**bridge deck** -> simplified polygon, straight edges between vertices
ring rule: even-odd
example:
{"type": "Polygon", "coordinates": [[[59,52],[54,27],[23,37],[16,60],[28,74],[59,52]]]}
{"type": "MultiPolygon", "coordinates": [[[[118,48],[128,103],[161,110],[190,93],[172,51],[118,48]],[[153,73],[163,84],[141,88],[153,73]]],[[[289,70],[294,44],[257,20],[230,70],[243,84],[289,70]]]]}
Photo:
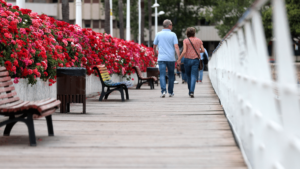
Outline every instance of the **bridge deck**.
{"type": "MultiPolygon", "coordinates": [[[[82,111],[82,104],[72,104],[70,114],[63,114],[57,113],[53,115],[55,137],[48,137],[45,119],[35,120],[35,126],[38,143],[37,147],[29,147],[27,130],[24,124],[20,123],[15,126],[10,137],[0,136],[0,162],[1,168],[117,168],[137,168],[146,169],[161,168],[184,169],[190,168],[209,169],[247,169],[240,151],[236,145],[228,123],[224,115],[222,107],[218,102],[218,98],[214,92],[208,78],[205,73],[204,83],[196,85],[195,98],[189,98],[186,84],[175,84],[175,97],[159,98],[160,88],[156,86],[155,90],[150,90],[149,86],[143,86],[141,90],[130,89],[130,101],[121,102],[119,93],[114,93],[110,96],[108,101],[98,102],[98,97],[87,98],[87,114],[77,114],[82,111]]],[[[4,128],[0,128],[0,133],[3,133],[4,128]]]]}

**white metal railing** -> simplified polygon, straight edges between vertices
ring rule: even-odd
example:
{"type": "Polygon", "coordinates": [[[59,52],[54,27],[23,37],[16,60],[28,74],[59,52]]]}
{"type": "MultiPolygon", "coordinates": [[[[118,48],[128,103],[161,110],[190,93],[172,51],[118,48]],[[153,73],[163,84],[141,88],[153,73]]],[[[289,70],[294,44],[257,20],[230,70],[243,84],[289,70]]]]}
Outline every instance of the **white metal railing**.
{"type": "Polygon", "coordinates": [[[249,168],[258,169],[300,169],[300,113],[296,75],[293,58],[291,39],[288,25],[284,0],[272,0],[273,18],[273,34],[276,40],[275,46],[277,81],[272,81],[266,46],[266,41],[263,28],[261,16],[259,10],[268,0],[257,0],[219,44],[209,62],[209,76],[216,92],[224,108],[227,118],[231,124],[241,149],[249,168]]]}

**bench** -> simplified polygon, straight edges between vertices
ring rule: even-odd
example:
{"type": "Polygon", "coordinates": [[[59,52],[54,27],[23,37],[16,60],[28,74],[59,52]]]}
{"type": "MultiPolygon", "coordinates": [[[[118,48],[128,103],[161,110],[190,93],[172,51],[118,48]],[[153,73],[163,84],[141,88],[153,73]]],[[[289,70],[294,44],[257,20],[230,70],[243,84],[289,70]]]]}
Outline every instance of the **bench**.
{"type": "Polygon", "coordinates": [[[140,89],[140,88],[144,83],[148,83],[150,85],[150,89],[154,89],[154,82],[158,80],[157,79],[155,76],[145,77],[143,77],[142,73],[139,67],[138,66],[134,66],[133,68],[135,71],[137,75],[138,79],[138,83],[136,87],[136,89],[140,89]]]}
{"type": "Polygon", "coordinates": [[[101,96],[100,94],[99,101],[102,101],[104,97],[106,100],[108,97],[112,92],[117,90],[118,91],[121,93],[121,97],[122,101],[125,101],[124,96],[124,92],[122,91],[125,91],[127,101],[128,99],[129,101],[128,87],[132,87],[132,83],[128,82],[112,82],[108,71],[105,65],[96,65],[98,66],[93,66],[93,69],[98,73],[102,87],[101,96]],[[105,89],[105,88],[107,88],[106,92],[105,89]]]}
{"type": "Polygon", "coordinates": [[[45,117],[47,122],[48,134],[50,136],[54,136],[54,134],[51,114],[55,112],[55,111],[59,106],[61,102],[55,99],[48,99],[37,101],[23,101],[18,98],[16,92],[11,79],[8,72],[5,67],[0,67],[0,114],[6,117],[0,121],[0,127],[5,125],[6,126],[4,130],[4,136],[9,136],[12,129],[14,125],[18,122],[24,122],[27,126],[29,134],[29,138],[30,146],[36,146],[36,140],[33,120],[38,118],[45,117]]]}
{"type": "Polygon", "coordinates": [[[147,67],[147,77],[153,76],[157,78],[157,81],[154,82],[157,84],[158,87],[159,75],[159,69],[155,67],[147,67]]]}

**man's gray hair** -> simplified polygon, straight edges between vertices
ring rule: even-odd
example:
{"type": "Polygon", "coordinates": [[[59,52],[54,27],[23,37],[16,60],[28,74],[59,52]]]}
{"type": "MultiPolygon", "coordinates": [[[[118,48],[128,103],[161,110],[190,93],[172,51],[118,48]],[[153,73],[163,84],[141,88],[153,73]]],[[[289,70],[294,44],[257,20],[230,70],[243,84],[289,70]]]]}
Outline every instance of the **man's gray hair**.
{"type": "Polygon", "coordinates": [[[171,25],[172,24],[171,20],[167,19],[163,21],[163,26],[164,28],[168,28],[170,24],[171,25]]]}

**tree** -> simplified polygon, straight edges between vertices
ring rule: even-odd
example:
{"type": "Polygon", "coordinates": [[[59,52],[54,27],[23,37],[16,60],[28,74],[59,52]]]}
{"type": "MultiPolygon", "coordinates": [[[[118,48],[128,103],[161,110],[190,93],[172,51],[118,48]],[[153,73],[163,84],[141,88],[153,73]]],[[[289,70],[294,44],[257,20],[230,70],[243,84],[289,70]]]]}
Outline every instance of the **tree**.
{"type": "Polygon", "coordinates": [[[110,5],[109,0],[105,0],[105,32],[108,34],[110,34],[110,5]]]}
{"type": "MultiPolygon", "coordinates": [[[[138,0],[130,0],[130,19],[131,35],[133,35],[134,39],[132,39],[136,42],[137,42],[138,36],[138,0]]],[[[119,11],[117,7],[113,8],[113,9],[115,16],[119,16],[119,14],[121,11],[120,9],[119,11]]],[[[116,0],[113,0],[113,4],[114,6],[118,6],[119,5],[118,2],[120,1],[116,0]]],[[[127,12],[126,8],[123,8],[122,14],[126,16],[127,12]]],[[[123,18],[123,23],[126,23],[126,18],[127,17],[123,18]]],[[[120,19],[119,17],[115,19],[119,21],[120,24],[120,19]]],[[[123,0],[123,3],[126,3],[126,0],[123,0]]],[[[125,25],[126,27],[126,24],[125,25]]]]}
{"type": "Polygon", "coordinates": [[[172,20],[173,27],[172,31],[176,33],[178,39],[180,40],[185,36],[184,33],[187,27],[196,26],[199,20],[198,16],[200,12],[200,8],[207,4],[212,2],[209,0],[200,0],[202,1],[196,0],[185,0],[184,2],[181,0],[160,0],[159,3],[158,11],[162,11],[161,10],[165,12],[165,14],[161,16],[159,16],[158,21],[159,24],[162,24],[163,20],[168,19],[172,20]]]}
{"type": "Polygon", "coordinates": [[[205,12],[200,13],[200,18],[205,18],[206,20],[216,24],[216,28],[220,37],[224,37],[231,29],[237,22],[238,20],[243,14],[246,10],[254,1],[255,0],[216,0],[212,3],[207,3],[205,9],[206,7],[205,12]]]}
{"type": "MultiPolygon", "coordinates": [[[[300,0],[286,0],[286,5],[287,15],[289,23],[290,31],[293,43],[295,44],[299,43],[300,39],[300,0]]],[[[262,16],[265,33],[267,39],[270,40],[273,36],[272,14],[272,8],[268,6],[262,9],[262,16]]]]}
{"type": "Polygon", "coordinates": [[[62,0],[62,20],[69,23],[69,0],[62,0]]]}
{"type": "Polygon", "coordinates": [[[123,11],[121,12],[119,12],[119,22],[120,36],[121,39],[125,39],[124,36],[124,22],[123,15],[124,17],[123,6],[123,2],[122,0],[118,0],[118,3],[119,11],[123,11]]]}

